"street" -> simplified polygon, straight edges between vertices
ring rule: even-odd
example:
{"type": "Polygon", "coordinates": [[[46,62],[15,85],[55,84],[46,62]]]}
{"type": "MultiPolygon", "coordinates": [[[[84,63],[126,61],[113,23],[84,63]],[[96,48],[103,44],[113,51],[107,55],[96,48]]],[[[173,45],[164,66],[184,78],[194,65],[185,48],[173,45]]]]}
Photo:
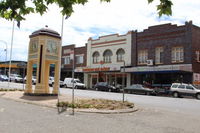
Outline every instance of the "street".
{"type": "MultiPolygon", "coordinates": [[[[130,133],[150,133],[148,132],[157,133],[198,133],[200,128],[199,126],[200,120],[200,100],[189,98],[178,98],[166,97],[150,96],[129,94],[125,94],[125,99],[129,101],[134,102],[139,111],[133,113],[121,114],[106,114],[80,113],[76,112],[74,117],[69,110],[61,114],[58,114],[56,109],[49,108],[28,104],[13,101],[0,98],[0,133],[18,133],[37,132],[42,133],[47,132],[51,133],[59,132],[64,133],[68,132],[79,133],[130,133]]],[[[122,100],[122,93],[113,93],[96,91],[82,90],[75,90],[75,95],[79,96],[95,98],[103,98],[117,100],[122,100]]],[[[60,88],[61,94],[71,94],[72,90],[70,89],[60,88]]],[[[14,85],[15,87],[18,86],[14,83],[11,83],[10,86],[14,85]]]]}

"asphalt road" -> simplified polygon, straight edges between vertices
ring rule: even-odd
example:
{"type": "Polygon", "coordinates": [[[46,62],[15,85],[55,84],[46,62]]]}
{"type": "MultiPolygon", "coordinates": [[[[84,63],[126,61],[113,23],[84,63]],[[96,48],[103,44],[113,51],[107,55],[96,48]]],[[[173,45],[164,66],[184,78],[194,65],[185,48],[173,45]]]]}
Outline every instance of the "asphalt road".
{"type": "Polygon", "coordinates": [[[57,114],[57,110],[52,108],[48,108],[35,105],[22,103],[4,99],[0,98],[0,133],[199,133],[200,126],[199,128],[200,118],[192,115],[185,115],[181,113],[177,113],[166,111],[152,109],[142,108],[138,111],[134,113],[122,114],[103,114],[81,113],[76,112],[74,116],[70,115],[70,111],[65,112],[61,114],[57,114]]]}

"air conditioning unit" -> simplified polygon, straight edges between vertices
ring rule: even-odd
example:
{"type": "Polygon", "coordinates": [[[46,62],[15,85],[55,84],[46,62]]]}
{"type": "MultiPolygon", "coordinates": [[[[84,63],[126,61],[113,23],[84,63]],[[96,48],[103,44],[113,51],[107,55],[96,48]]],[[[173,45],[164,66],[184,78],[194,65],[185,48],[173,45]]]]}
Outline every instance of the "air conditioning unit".
{"type": "Polygon", "coordinates": [[[148,66],[152,66],[153,64],[153,60],[147,60],[147,64],[148,66]]]}

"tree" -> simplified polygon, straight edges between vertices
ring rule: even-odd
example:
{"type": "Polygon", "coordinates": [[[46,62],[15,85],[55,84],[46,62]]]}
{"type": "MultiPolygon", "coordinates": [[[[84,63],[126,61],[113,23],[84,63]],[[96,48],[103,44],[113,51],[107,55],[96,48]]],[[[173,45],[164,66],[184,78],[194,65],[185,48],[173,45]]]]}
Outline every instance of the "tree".
{"type": "MultiPolygon", "coordinates": [[[[57,4],[61,9],[61,13],[66,16],[70,16],[73,12],[73,5],[77,4],[81,4],[83,5],[89,1],[87,0],[0,0],[0,17],[4,18],[8,20],[15,20],[18,22],[18,26],[20,26],[20,21],[25,20],[25,16],[31,13],[40,13],[42,16],[48,9],[48,5],[53,4],[57,4]],[[28,2],[32,2],[34,6],[30,6],[29,7],[28,2]]],[[[159,16],[163,15],[163,14],[167,15],[171,15],[172,13],[171,8],[172,4],[171,0],[160,0],[160,4],[156,6],[158,7],[157,8],[159,16]]],[[[110,2],[110,0],[99,0],[102,2],[110,2]]],[[[151,3],[155,0],[148,0],[149,3],[151,3]]]]}

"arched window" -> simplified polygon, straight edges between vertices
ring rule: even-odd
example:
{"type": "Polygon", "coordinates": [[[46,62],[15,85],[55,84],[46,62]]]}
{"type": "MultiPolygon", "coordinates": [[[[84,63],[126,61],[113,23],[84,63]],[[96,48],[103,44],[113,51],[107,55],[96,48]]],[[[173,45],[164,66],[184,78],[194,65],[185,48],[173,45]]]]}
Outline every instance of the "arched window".
{"type": "Polygon", "coordinates": [[[125,51],[122,49],[118,49],[116,53],[117,55],[117,60],[118,62],[123,61],[124,61],[124,59],[125,51]]]}
{"type": "Polygon", "coordinates": [[[98,63],[99,61],[99,56],[100,56],[99,52],[95,51],[97,52],[94,52],[92,56],[93,58],[93,63],[98,63]]]}
{"type": "Polygon", "coordinates": [[[111,58],[113,54],[112,54],[111,50],[106,50],[103,54],[103,58],[105,63],[111,63],[111,58]]]}

